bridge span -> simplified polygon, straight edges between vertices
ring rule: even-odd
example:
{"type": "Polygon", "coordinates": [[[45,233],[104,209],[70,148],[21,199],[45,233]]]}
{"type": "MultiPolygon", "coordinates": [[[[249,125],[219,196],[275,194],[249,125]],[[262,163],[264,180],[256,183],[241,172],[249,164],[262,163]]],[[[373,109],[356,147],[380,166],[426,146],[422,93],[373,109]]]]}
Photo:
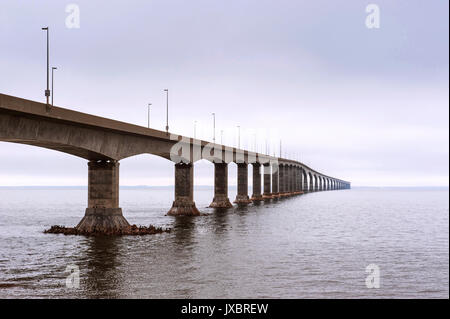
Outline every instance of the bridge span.
{"type": "Polygon", "coordinates": [[[350,189],[350,182],[328,176],[315,170],[300,162],[280,157],[276,157],[169,133],[45,104],[0,93],[0,141],[32,145],[62,152],[86,159],[88,163],[88,205],[83,218],[75,228],[82,232],[107,232],[124,229],[130,227],[119,206],[119,165],[121,159],[141,154],[153,154],[174,162],[175,170],[175,197],[168,215],[200,215],[193,198],[194,173],[194,162],[205,158],[214,165],[214,197],[209,207],[226,208],[233,206],[228,197],[228,164],[232,162],[237,163],[237,195],[233,203],[243,205],[258,201],[297,195],[309,192],[346,189],[350,189]],[[253,165],[253,194],[248,194],[248,165],[253,165]]]}

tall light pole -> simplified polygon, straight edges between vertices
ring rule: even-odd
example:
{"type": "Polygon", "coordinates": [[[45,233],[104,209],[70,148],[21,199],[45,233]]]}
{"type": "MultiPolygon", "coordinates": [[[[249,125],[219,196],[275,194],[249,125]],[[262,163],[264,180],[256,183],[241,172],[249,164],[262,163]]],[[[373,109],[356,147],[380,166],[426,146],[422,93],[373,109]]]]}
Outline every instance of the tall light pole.
{"type": "Polygon", "coordinates": [[[52,87],[51,92],[51,104],[53,107],[54,93],[54,70],[57,70],[57,67],[52,67],[52,72],[51,87],[52,87]]]}
{"type": "Polygon", "coordinates": [[[194,121],[194,139],[196,139],[196,127],[197,121],[194,121]]]}
{"type": "Polygon", "coordinates": [[[168,107],[169,100],[169,96],[168,89],[164,89],[164,90],[166,93],[166,133],[170,132],[169,131],[168,117],[169,111],[169,105],[168,107]]]}
{"type": "Polygon", "coordinates": [[[212,113],[213,119],[213,143],[215,143],[215,130],[216,132],[215,125],[215,113],[212,113]]]}
{"type": "Polygon", "coordinates": [[[45,31],[46,31],[47,37],[47,84],[45,92],[46,100],[47,105],[49,105],[50,90],[49,89],[49,28],[47,27],[41,29],[45,31]]]}
{"type": "Polygon", "coordinates": [[[240,126],[237,126],[238,130],[238,149],[240,149],[240,126]]]}
{"type": "Polygon", "coordinates": [[[221,130],[221,145],[223,145],[223,130],[221,130]]]}
{"type": "Polygon", "coordinates": [[[280,139],[279,152],[280,152],[279,156],[281,159],[282,155],[282,143],[280,139]]]}
{"type": "Polygon", "coordinates": [[[152,104],[150,103],[148,103],[148,128],[150,128],[150,109],[152,104]]]}

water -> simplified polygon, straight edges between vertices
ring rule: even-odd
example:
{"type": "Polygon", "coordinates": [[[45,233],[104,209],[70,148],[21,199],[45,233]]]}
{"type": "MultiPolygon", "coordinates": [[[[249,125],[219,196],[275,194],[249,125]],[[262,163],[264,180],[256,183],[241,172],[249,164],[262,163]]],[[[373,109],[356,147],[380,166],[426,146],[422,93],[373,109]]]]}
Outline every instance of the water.
{"type": "MultiPolygon", "coordinates": [[[[165,216],[174,198],[171,189],[121,189],[121,205],[128,222],[145,225],[151,224],[174,228],[171,233],[138,237],[93,238],[47,234],[42,234],[43,230],[54,224],[75,226],[83,216],[87,198],[87,189],[12,189],[2,188],[0,194],[0,298],[40,297],[45,298],[337,298],[449,298],[449,194],[447,189],[358,189],[313,193],[245,208],[234,208],[227,211],[216,211],[206,208],[212,198],[212,189],[196,189],[195,195],[197,207],[208,216],[189,218],[165,216]],[[380,289],[366,288],[366,267],[371,263],[380,267],[380,289]],[[80,288],[66,288],[67,265],[77,265],[80,271],[80,288]]],[[[236,191],[230,190],[230,199],[234,198],[236,191]]]]}

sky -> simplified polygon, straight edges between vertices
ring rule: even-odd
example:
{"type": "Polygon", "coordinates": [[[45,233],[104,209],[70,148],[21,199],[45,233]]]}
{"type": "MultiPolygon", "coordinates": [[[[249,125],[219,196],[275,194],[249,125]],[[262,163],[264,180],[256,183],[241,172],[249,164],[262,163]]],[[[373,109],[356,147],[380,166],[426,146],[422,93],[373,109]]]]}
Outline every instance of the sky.
{"type": "MultiPolygon", "coordinates": [[[[50,27],[50,65],[59,68],[55,72],[54,99],[55,105],[143,126],[147,126],[147,105],[151,102],[150,123],[152,128],[165,130],[165,87],[170,91],[169,127],[171,132],[191,136],[196,126],[196,137],[211,141],[213,134],[212,112],[216,113],[216,136],[225,144],[235,146],[240,125],[241,147],[279,155],[281,139],[283,157],[299,160],[322,173],[352,182],[352,186],[449,186],[449,4],[447,0],[347,1],[323,0],[312,1],[220,0],[96,1],[57,1],[1,0],[0,8],[0,93],[43,102],[46,83],[46,39],[41,27],[50,27]],[[368,28],[366,7],[371,2],[379,7],[379,28],[368,28]],[[69,28],[73,11],[65,12],[68,4],[75,4],[79,9],[79,27],[69,28]]],[[[87,160],[55,151],[31,146],[0,142],[0,186],[54,185],[87,185],[87,160]]],[[[172,185],[174,180],[173,162],[148,154],[121,160],[120,185],[172,185]]],[[[195,164],[195,185],[213,185],[213,165],[205,161],[195,164]]],[[[236,183],[236,166],[229,164],[229,184],[236,183]]]]}

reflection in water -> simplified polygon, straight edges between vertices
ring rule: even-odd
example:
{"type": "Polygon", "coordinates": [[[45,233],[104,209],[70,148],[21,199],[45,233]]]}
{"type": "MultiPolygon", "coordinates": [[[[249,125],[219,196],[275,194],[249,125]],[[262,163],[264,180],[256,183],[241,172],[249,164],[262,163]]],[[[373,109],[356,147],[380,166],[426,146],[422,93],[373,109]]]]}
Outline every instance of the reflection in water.
{"type": "Polygon", "coordinates": [[[175,237],[174,237],[177,249],[180,249],[180,252],[190,254],[193,246],[193,235],[195,228],[195,217],[189,216],[176,216],[174,222],[172,231],[175,237]]]}
{"type": "Polygon", "coordinates": [[[81,283],[85,288],[86,297],[91,298],[99,297],[104,298],[117,298],[122,285],[121,276],[119,273],[121,250],[123,248],[121,243],[124,238],[112,236],[99,236],[97,237],[91,237],[86,241],[87,247],[84,258],[87,260],[86,269],[81,269],[81,283]]]}
{"type": "Polygon", "coordinates": [[[214,234],[219,235],[223,234],[227,229],[229,227],[228,220],[229,214],[233,212],[233,210],[229,208],[214,208],[212,213],[212,217],[214,229],[214,234]]]}

